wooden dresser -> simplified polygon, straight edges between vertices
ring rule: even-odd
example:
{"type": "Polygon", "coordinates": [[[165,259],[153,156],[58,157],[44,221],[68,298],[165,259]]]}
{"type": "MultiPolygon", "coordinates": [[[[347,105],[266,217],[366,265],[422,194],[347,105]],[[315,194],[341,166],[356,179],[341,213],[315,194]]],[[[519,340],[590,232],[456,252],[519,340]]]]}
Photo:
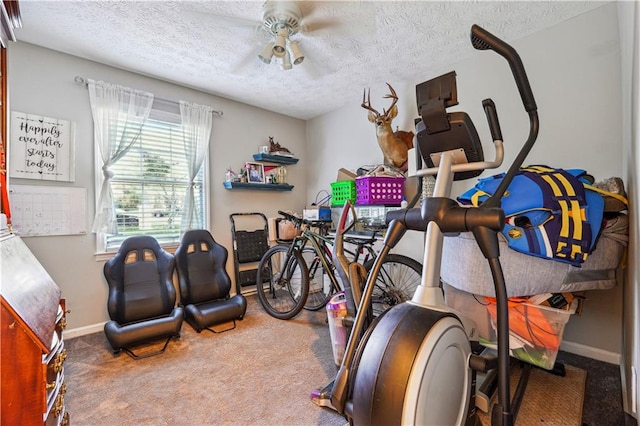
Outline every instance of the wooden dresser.
{"type": "Polygon", "coordinates": [[[0,234],[1,263],[0,306],[0,350],[1,354],[0,371],[1,379],[0,402],[0,425],[68,425],[70,415],[66,412],[64,399],[66,388],[64,373],[64,363],[66,356],[62,332],[66,324],[65,304],[59,288],[21,239],[13,234],[0,234]]]}

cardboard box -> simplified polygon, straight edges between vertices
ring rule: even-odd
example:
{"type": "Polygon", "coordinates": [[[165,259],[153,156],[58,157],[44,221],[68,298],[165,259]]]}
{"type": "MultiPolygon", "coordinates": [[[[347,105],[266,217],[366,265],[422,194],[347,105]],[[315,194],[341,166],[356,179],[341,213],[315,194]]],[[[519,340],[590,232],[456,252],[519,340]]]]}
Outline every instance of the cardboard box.
{"type": "Polygon", "coordinates": [[[337,176],[336,181],[342,181],[353,180],[357,177],[356,173],[351,171],[344,168],[339,168],[337,176]]]}
{"type": "Polygon", "coordinates": [[[331,221],[331,208],[324,206],[311,206],[303,210],[303,219],[311,221],[331,221]]]}

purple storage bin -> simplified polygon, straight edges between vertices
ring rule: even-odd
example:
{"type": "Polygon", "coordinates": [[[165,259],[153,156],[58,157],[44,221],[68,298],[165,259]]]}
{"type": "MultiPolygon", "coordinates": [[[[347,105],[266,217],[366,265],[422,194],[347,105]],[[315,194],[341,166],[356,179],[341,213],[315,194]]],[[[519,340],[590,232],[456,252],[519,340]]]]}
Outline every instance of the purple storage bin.
{"type": "Polygon", "coordinates": [[[364,176],[356,179],[356,205],[400,205],[403,195],[405,177],[388,177],[364,176]]]}

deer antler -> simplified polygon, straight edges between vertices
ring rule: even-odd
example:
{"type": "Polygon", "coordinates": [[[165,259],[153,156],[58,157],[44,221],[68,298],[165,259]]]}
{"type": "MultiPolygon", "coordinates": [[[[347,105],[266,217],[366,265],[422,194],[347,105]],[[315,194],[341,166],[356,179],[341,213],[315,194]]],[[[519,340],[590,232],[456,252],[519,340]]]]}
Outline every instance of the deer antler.
{"type": "Polygon", "coordinates": [[[380,116],[379,112],[373,108],[371,107],[370,96],[370,88],[369,90],[368,97],[367,95],[367,91],[368,90],[364,89],[363,98],[363,103],[362,101],[361,107],[362,107],[376,114],[376,116],[380,116]]]}
{"type": "Polygon", "coordinates": [[[389,88],[391,93],[384,96],[384,98],[392,98],[393,100],[391,105],[388,110],[383,109],[383,112],[385,116],[392,110],[396,103],[397,103],[398,99],[397,95],[395,91],[389,83],[386,83],[389,88]]]}

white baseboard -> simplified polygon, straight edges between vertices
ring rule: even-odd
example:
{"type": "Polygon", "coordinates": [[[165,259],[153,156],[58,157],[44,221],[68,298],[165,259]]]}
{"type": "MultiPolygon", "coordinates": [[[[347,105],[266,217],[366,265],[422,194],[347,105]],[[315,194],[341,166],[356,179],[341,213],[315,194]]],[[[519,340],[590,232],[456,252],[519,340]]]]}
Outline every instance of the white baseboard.
{"type": "Polygon", "coordinates": [[[101,323],[90,325],[81,327],[73,329],[65,330],[63,333],[63,339],[67,340],[85,335],[103,331],[105,322],[101,323]]]}
{"type": "Polygon", "coordinates": [[[581,344],[567,341],[563,341],[560,346],[560,350],[593,359],[617,365],[620,365],[621,361],[621,355],[618,353],[612,352],[597,348],[588,346],[581,344]]]}

